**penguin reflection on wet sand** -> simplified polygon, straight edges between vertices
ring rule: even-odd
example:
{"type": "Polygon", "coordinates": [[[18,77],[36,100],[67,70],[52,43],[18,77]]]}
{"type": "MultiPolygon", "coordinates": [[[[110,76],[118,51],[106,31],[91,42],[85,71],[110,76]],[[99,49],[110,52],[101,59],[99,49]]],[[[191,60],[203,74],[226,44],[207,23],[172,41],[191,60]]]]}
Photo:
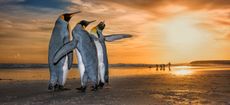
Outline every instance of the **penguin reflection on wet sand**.
{"type": "Polygon", "coordinates": [[[132,36],[131,35],[125,34],[118,34],[108,35],[104,36],[102,33],[103,29],[105,28],[105,24],[104,22],[100,22],[97,26],[93,27],[90,32],[92,39],[93,39],[97,49],[98,65],[98,75],[99,87],[103,88],[104,84],[106,83],[108,86],[109,82],[109,66],[107,52],[105,41],[109,41],[110,42],[120,39],[124,38],[128,38],[132,36]]]}
{"type": "Polygon", "coordinates": [[[49,44],[48,59],[49,68],[50,74],[50,79],[48,87],[48,90],[65,90],[68,88],[64,88],[64,85],[66,81],[68,70],[69,69],[70,69],[72,65],[72,61],[73,57],[72,52],[68,52],[70,53],[64,55],[59,61],[54,64],[53,61],[54,56],[55,54],[58,50],[61,47],[66,43],[70,41],[69,28],[69,22],[71,18],[74,14],[80,13],[80,11],[78,11],[78,12],[62,14],[62,15],[57,18],[59,19],[57,19],[54,27],[53,30],[49,44]]]}
{"type": "Polygon", "coordinates": [[[75,26],[72,32],[73,39],[62,47],[59,50],[56,54],[53,61],[54,61],[54,63],[58,62],[62,57],[74,50],[76,51],[78,60],[78,67],[80,71],[81,84],[81,88],[76,88],[84,93],[87,87],[88,79],[93,83],[92,90],[92,91],[96,91],[97,90],[98,76],[98,65],[97,52],[95,44],[90,36],[90,34],[84,29],[91,23],[95,21],[90,21],[82,20],[75,26]]]}

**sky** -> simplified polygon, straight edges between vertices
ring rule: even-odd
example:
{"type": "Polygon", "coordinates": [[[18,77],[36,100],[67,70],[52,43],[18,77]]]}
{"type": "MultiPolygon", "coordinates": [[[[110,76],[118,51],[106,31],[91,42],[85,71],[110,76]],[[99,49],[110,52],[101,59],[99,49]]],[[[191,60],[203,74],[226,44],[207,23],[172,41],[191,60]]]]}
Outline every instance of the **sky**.
{"type": "Polygon", "coordinates": [[[68,12],[82,11],[82,13],[76,15],[71,19],[70,24],[72,29],[81,19],[92,20],[98,20],[86,29],[89,30],[101,21],[105,20],[106,28],[103,30],[105,35],[120,33],[133,34],[132,38],[107,43],[109,62],[112,64],[118,63],[135,64],[142,63],[146,64],[163,63],[186,63],[195,60],[226,60],[230,59],[230,0],[0,0],[0,63],[47,63],[48,55],[48,45],[53,27],[56,20],[61,14],[68,12]]]}

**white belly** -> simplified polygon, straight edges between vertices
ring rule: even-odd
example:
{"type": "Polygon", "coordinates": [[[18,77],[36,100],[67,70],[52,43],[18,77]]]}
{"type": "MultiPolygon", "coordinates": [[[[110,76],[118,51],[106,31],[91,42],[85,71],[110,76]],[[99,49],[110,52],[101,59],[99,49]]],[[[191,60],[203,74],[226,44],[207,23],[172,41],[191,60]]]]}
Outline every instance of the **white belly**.
{"type": "Polygon", "coordinates": [[[75,49],[76,52],[78,57],[77,56],[78,60],[78,68],[80,72],[81,82],[82,86],[83,84],[83,82],[82,81],[85,70],[85,66],[83,62],[82,57],[79,51],[77,50],[79,49],[75,49]]]}
{"type": "Polygon", "coordinates": [[[103,60],[104,60],[103,57],[103,50],[101,44],[98,40],[94,40],[94,42],[96,46],[97,50],[98,64],[98,68],[99,72],[98,73],[99,79],[97,80],[101,80],[104,84],[104,82],[105,68],[103,60]]]}
{"type": "Polygon", "coordinates": [[[64,64],[62,68],[63,72],[63,79],[61,80],[63,80],[61,84],[64,85],[66,81],[68,73],[68,55],[67,57],[66,55],[64,64]]]}

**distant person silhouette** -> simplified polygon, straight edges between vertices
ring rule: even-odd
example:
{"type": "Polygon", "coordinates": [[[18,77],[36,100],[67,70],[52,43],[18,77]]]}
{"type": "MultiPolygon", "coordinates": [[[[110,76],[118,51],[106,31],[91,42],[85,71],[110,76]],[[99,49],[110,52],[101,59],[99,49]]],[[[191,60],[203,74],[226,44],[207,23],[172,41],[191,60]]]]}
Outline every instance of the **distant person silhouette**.
{"type": "Polygon", "coordinates": [[[158,71],[158,69],[159,65],[157,63],[156,65],[156,71],[158,71]]]}
{"type": "Polygon", "coordinates": [[[169,61],[168,66],[169,71],[171,71],[171,63],[169,61]]]}
{"type": "Polygon", "coordinates": [[[160,66],[160,72],[163,68],[163,67],[161,63],[160,66]]]}
{"type": "Polygon", "coordinates": [[[165,64],[162,64],[162,68],[164,72],[165,70],[165,64]]]}

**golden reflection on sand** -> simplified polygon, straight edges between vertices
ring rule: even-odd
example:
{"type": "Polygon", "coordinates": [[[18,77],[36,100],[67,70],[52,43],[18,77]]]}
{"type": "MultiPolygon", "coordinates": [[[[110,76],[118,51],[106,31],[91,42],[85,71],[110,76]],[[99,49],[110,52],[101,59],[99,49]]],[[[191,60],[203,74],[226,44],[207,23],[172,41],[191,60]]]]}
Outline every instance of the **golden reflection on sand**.
{"type": "Polygon", "coordinates": [[[183,69],[179,70],[176,70],[171,73],[177,75],[179,76],[190,75],[194,74],[193,73],[193,71],[188,69],[183,69]]]}
{"type": "Polygon", "coordinates": [[[174,67],[172,72],[171,73],[171,74],[179,76],[183,76],[190,75],[194,74],[194,67],[190,66],[177,66],[175,67],[174,67]]]}

